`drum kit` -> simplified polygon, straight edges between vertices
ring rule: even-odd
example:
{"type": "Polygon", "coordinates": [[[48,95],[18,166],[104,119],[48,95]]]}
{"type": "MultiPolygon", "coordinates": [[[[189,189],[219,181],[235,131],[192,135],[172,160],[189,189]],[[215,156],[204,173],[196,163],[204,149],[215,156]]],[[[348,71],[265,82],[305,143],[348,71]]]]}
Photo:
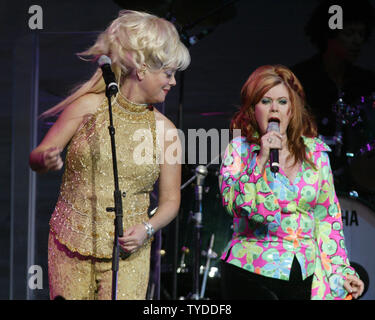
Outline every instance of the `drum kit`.
{"type": "MultiPolygon", "coordinates": [[[[334,137],[321,137],[332,149],[330,156],[335,182],[336,190],[341,207],[345,240],[349,259],[365,284],[365,291],[361,299],[375,299],[375,291],[370,285],[370,281],[375,274],[375,257],[371,254],[372,247],[375,243],[375,174],[375,94],[370,97],[362,97],[356,105],[347,105],[341,96],[333,107],[337,120],[336,133],[334,137]]],[[[232,222],[222,205],[218,182],[219,166],[208,166],[203,169],[201,165],[194,169],[186,165],[184,169],[187,175],[200,173],[200,181],[190,185],[191,189],[187,188],[182,193],[182,207],[183,213],[180,223],[180,233],[182,237],[179,242],[179,256],[177,272],[178,290],[178,299],[189,299],[193,300],[204,299],[221,299],[220,287],[221,273],[219,261],[220,257],[232,234],[231,226],[232,222]]],[[[192,178],[184,187],[193,182],[192,178]]]]}
{"type": "Polygon", "coordinates": [[[336,187],[342,190],[354,187],[365,193],[375,193],[374,174],[370,167],[374,160],[375,136],[375,101],[375,93],[369,97],[361,97],[359,101],[353,105],[349,105],[344,102],[341,94],[336,104],[332,107],[336,117],[336,128],[334,137],[320,136],[332,149],[331,160],[332,168],[335,176],[335,180],[337,180],[336,187]]]}
{"type": "Polygon", "coordinates": [[[330,157],[334,174],[335,186],[341,208],[345,241],[349,259],[351,264],[365,283],[365,290],[361,299],[375,299],[375,290],[371,284],[371,280],[375,280],[375,257],[370,252],[375,244],[375,175],[373,170],[375,163],[375,92],[368,96],[362,96],[357,102],[350,105],[345,103],[342,94],[333,108],[336,115],[336,132],[335,137],[320,137],[333,149],[330,157]]]}

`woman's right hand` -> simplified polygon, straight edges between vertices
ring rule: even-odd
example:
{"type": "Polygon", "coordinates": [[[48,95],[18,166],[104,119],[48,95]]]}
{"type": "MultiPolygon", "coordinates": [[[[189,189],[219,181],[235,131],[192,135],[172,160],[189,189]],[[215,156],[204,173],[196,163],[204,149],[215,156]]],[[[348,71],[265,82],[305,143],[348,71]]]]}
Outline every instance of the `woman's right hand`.
{"type": "Polygon", "coordinates": [[[269,160],[270,152],[271,149],[279,149],[279,151],[282,147],[282,135],[279,133],[275,131],[271,131],[266,133],[261,137],[260,142],[260,151],[258,155],[258,164],[260,167],[262,173],[264,169],[268,160],[269,160]]]}
{"type": "Polygon", "coordinates": [[[44,173],[50,171],[57,171],[61,169],[63,165],[62,159],[60,155],[63,149],[56,147],[51,147],[43,151],[35,152],[35,151],[31,153],[29,162],[32,169],[39,173],[44,173]]]}
{"type": "Polygon", "coordinates": [[[96,112],[98,107],[106,96],[104,94],[96,94],[90,93],[78,98],[65,108],[63,112],[59,115],[57,120],[49,130],[40,144],[30,153],[29,162],[30,168],[38,173],[44,173],[48,171],[56,171],[61,169],[63,165],[63,162],[60,155],[62,151],[72,138],[81,125],[92,115],[96,112]]]}
{"type": "Polygon", "coordinates": [[[57,147],[52,147],[42,152],[41,158],[42,164],[46,171],[57,171],[61,169],[63,165],[63,163],[62,159],[60,155],[62,151],[63,150],[57,147]]]}

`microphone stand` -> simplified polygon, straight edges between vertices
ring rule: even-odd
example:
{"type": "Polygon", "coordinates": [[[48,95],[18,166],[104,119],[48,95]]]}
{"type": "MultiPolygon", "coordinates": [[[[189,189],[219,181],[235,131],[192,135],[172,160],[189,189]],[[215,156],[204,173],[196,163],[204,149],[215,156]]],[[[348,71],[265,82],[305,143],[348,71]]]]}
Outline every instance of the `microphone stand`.
{"type": "MultiPolygon", "coordinates": [[[[195,27],[199,23],[203,21],[232,4],[239,0],[232,0],[216,9],[212,10],[207,14],[199,18],[193,22],[188,25],[182,26],[178,25],[175,17],[173,17],[172,12],[167,12],[166,19],[172,22],[175,26],[179,34],[181,41],[189,48],[197,42],[194,38],[187,35],[186,31],[195,27]]],[[[179,226],[178,215],[174,222],[174,234],[173,238],[175,244],[173,250],[173,277],[172,282],[173,290],[172,295],[175,300],[177,296],[177,270],[178,250],[179,226]]],[[[181,82],[179,94],[178,113],[177,117],[178,123],[177,127],[181,130],[183,129],[183,125],[182,121],[183,117],[184,86],[185,75],[184,70],[181,74],[180,82],[181,82]]],[[[172,11],[174,1],[172,1],[170,5],[170,11],[172,11]]],[[[208,31],[212,33],[212,30],[208,31]]],[[[183,188],[181,186],[181,191],[183,188]]],[[[189,184],[190,182],[186,183],[189,184]]]]}
{"type": "Polygon", "coordinates": [[[106,208],[106,212],[115,212],[114,228],[115,227],[113,248],[112,261],[112,300],[117,300],[117,284],[118,280],[119,260],[119,253],[120,249],[119,247],[118,238],[123,236],[123,215],[122,200],[121,196],[126,196],[125,192],[121,193],[119,186],[117,165],[117,161],[115,139],[115,129],[113,125],[113,118],[111,100],[111,96],[117,92],[117,87],[114,91],[110,89],[114,87],[106,87],[106,96],[108,100],[110,125],[108,127],[111,140],[111,146],[113,167],[114,181],[114,202],[115,206],[106,208]]]}
{"type": "Polygon", "coordinates": [[[199,288],[199,276],[200,266],[201,244],[201,239],[202,217],[202,208],[203,190],[204,180],[207,175],[208,171],[206,167],[201,165],[196,168],[196,174],[197,180],[195,190],[196,207],[196,211],[194,214],[193,219],[195,223],[194,228],[194,248],[195,250],[194,255],[195,259],[194,263],[193,282],[193,291],[192,300],[199,300],[200,295],[199,288]]]}
{"type": "Polygon", "coordinates": [[[208,167],[222,155],[220,153],[215,159],[205,166],[201,165],[197,166],[195,171],[195,175],[186,182],[181,186],[181,190],[182,190],[196,179],[195,195],[196,201],[196,211],[192,218],[195,222],[194,229],[194,258],[193,281],[193,292],[191,298],[193,300],[200,300],[199,281],[200,266],[201,244],[201,239],[202,217],[202,210],[203,190],[204,180],[208,173],[208,167]]]}
{"type": "Polygon", "coordinates": [[[206,253],[206,257],[207,257],[204,275],[202,283],[202,286],[200,294],[200,299],[203,299],[204,297],[207,281],[207,277],[209,272],[211,259],[213,259],[217,258],[217,254],[212,250],[213,248],[215,236],[216,235],[212,234],[210,240],[210,242],[208,250],[206,253]]]}
{"type": "MultiPolygon", "coordinates": [[[[173,250],[173,256],[172,267],[173,271],[172,286],[172,296],[175,301],[177,298],[177,285],[178,261],[179,227],[179,213],[176,218],[172,224],[173,230],[173,239],[174,243],[173,250]]],[[[178,109],[178,129],[183,130],[183,111],[184,89],[184,85],[185,73],[183,70],[180,74],[180,81],[178,109]]],[[[181,207],[179,210],[181,211],[181,207]]]]}
{"type": "Polygon", "coordinates": [[[340,91],[338,100],[334,106],[333,110],[336,112],[336,124],[334,140],[337,147],[335,151],[335,156],[340,158],[342,149],[343,143],[343,127],[346,123],[345,115],[345,111],[346,105],[343,100],[344,93],[340,91]]]}
{"type": "MultiPolygon", "coordinates": [[[[209,248],[206,254],[207,257],[205,274],[203,279],[201,291],[199,291],[200,256],[201,254],[201,235],[200,231],[203,226],[202,223],[202,210],[203,188],[204,180],[208,173],[208,168],[218,159],[222,157],[224,151],[222,151],[209,163],[206,166],[200,165],[195,169],[195,175],[188,179],[185,183],[181,185],[181,190],[185,189],[189,185],[196,179],[197,181],[195,189],[196,207],[196,212],[192,218],[195,220],[194,233],[194,258],[193,281],[193,293],[188,295],[191,300],[196,300],[203,299],[206,288],[208,271],[211,259],[217,257],[217,254],[212,250],[214,241],[214,234],[211,235],[209,248]]],[[[185,271],[184,259],[186,251],[185,245],[183,248],[183,256],[178,274],[183,270],[185,271]]]]}

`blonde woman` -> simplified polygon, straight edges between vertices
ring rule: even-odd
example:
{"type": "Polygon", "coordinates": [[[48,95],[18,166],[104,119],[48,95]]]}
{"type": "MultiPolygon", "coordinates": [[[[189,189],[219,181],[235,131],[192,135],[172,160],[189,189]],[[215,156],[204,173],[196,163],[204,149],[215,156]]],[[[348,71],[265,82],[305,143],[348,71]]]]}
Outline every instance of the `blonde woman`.
{"type": "MultiPolygon", "coordinates": [[[[98,38],[95,44],[79,56],[89,56],[94,63],[102,54],[110,56],[120,91],[112,100],[113,118],[116,135],[117,158],[120,191],[127,193],[123,200],[123,219],[124,235],[118,241],[125,254],[120,254],[117,291],[117,299],[145,299],[148,284],[150,249],[150,239],[153,233],[167,225],[177,214],[180,202],[180,164],[158,161],[171,143],[161,133],[176,130],[172,122],[154,108],[153,104],[163,102],[169,90],[176,84],[175,71],[186,69],[190,62],[188,50],[180,41],[177,31],[170,22],[147,13],[124,10],[98,38]],[[138,162],[134,152],[141,141],[133,138],[136,132],[144,132],[149,144],[145,150],[153,161],[138,162]],[[152,218],[148,219],[149,194],[159,177],[159,197],[158,208],[152,218]],[[156,130],[162,123],[164,130],[156,130]]],[[[58,200],[50,221],[48,256],[50,298],[79,299],[110,299],[112,288],[112,251],[114,235],[114,213],[106,212],[106,208],[113,206],[113,179],[111,145],[108,130],[108,104],[102,72],[99,67],[93,77],[66,99],[42,115],[47,116],[62,112],[40,144],[30,153],[30,167],[39,173],[62,169],[61,151],[67,146],[64,172],[58,200]]]]}

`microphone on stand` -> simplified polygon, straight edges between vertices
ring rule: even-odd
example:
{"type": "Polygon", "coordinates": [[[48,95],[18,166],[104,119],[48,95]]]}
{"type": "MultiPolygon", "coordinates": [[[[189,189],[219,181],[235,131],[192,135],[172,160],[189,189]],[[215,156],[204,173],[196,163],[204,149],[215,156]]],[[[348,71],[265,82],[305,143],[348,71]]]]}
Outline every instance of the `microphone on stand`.
{"type": "Polygon", "coordinates": [[[194,219],[195,223],[194,228],[194,246],[195,250],[194,255],[195,262],[194,260],[193,283],[193,291],[192,300],[199,300],[200,295],[199,288],[200,259],[201,253],[201,239],[202,217],[202,210],[203,190],[204,180],[207,175],[208,171],[206,166],[200,165],[196,169],[196,184],[195,189],[196,211],[194,214],[194,219]]]}
{"type": "MultiPolygon", "coordinates": [[[[271,149],[270,152],[270,160],[271,172],[276,173],[279,171],[279,150],[277,149],[271,149]]],[[[270,121],[267,128],[267,132],[275,131],[276,132],[280,132],[279,123],[275,121],[270,121]]]]}
{"type": "Polygon", "coordinates": [[[107,56],[102,54],[98,60],[98,64],[99,66],[102,70],[103,77],[106,85],[106,95],[110,97],[118,92],[118,87],[115,76],[111,68],[111,59],[107,56]]]}
{"type": "MultiPolygon", "coordinates": [[[[203,186],[206,175],[207,177],[208,172],[207,167],[202,165],[200,165],[195,169],[197,180],[197,185],[199,186],[203,186]]],[[[202,199],[202,191],[201,189],[199,199],[202,199]]]]}
{"type": "Polygon", "coordinates": [[[115,212],[114,227],[114,236],[112,258],[112,300],[117,300],[117,294],[118,276],[119,264],[120,248],[118,238],[123,236],[123,214],[122,199],[126,194],[121,192],[119,185],[119,181],[117,165],[117,161],[115,137],[115,129],[113,124],[113,120],[111,100],[111,96],[118,92],[118,87],[115,76],[111,69],[111,59],[103,54],[98,60],[98,63],[102,70],[102,74],[106,85],[106,96],[108,100],[109,126],[108,126],[111,144],[112,164],[113,168],[114,188],[114,207],[106,207],[106,212],[115,212]]]}

